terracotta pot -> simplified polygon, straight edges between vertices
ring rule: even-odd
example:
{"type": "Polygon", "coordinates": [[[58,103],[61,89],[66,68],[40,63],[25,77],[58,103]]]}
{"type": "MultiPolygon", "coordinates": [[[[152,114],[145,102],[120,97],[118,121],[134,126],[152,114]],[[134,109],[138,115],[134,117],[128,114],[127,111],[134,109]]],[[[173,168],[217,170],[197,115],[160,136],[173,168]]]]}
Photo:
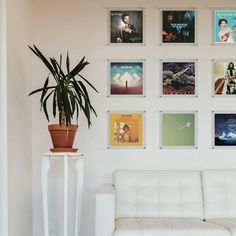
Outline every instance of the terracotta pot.
{"type": "Polygon", "coordinates": [[[49,149],[52,151],[60,151],[58,152],[67,151],[75,151],[75,149],[72,149],[73,144],[75,136],[78,126],[76,125],[68,125],[70,126],[56,124],[52,124],[47,126],[50,133],[54,149],[49,149]]]}

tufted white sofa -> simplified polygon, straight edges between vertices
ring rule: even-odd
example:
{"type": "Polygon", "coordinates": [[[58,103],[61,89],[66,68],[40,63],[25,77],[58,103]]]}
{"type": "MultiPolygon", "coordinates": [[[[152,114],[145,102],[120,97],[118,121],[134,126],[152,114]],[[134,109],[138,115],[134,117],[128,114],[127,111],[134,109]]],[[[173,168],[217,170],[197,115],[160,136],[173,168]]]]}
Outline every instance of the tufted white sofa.
{"type": "Polygon", "coordinates": [[[108,184],[100,186],[96,193],[95,228],[95,236],[232,236],[236,236],[236,170],[205,170],[201,172],[195,171],[134,171],[116,170],[113,175],[113,184],[108,184]]]}

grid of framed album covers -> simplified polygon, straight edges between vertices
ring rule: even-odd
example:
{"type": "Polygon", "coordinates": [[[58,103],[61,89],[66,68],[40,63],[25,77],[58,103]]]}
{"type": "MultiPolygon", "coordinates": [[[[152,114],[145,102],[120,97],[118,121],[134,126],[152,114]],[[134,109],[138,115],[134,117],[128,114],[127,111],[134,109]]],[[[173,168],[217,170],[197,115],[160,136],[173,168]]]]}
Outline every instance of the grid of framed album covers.
{"type": "Polygon", "coordinates": [[[212,60],[212,73],[213,77],[212,90],[213,96],[217,96],[221,97],[225,96],[226,97],[231,97],[236,95],[236,68],[235,70],[236,63],[236,59],[222,59],[218,60],[212,60]]]}
{"type": "Polygon", "coordinates": [[[108,78],[108,96],[129,96],[127,97],[134,96],[141,96],[141,97],[145,96],[145,60],[108,60],[108,69],[109,73],[108,78]]]}
{"type": "Polygon", "coordinates": [[[161,111],[160,114],[160,144],[161,142],[160,148],[197,148],[197,112],[195,111],[191,111],[187,112],[187,111],[182,112],[180,111],[161,111]]]}
{"type": "Polygon", "coordinates": [[[212,130],[213,134],[212,135],[212,147],[215,148],[236,148],[236,111],[232,112],[217,112],[213,111],[212,114],[213,125],[212,130]]]}
{"type": "Polygon", "coordinates": [[[144,28],[145,24],[144,23],[145,19],[144,14],[144,9],[140,8],[141,9],[118,8],[120,9],[108,9],[109,14],[109,29],[108,44],[118,44],[116,45],[126,44],[143,45],[145,42],[144,28]]]}
{"type": "MultiPolygon", "coordinates": [[[[159,56],[159,69],[159,91],[160,97],[167,98],[177,98],[198,97],[198,59],[185,59],[183,49],[181,56],[173,54],[169,60],[167,55],[164,60],[159,56]]],[[[108,73],[107,84],[107,97],[113,97],[121,99],[130,98],[142,98],[146,97],[146,58],[138,59],[134,57],[127,59],[107,59],[107,69],[108,73]]],[[[131,45],[141,45],[145,46],[145,18],[146,10],[143,8],[107,8],[108,18],[108,34],[107,41],[109,46],[125,45],[125,52],[129,55],[135,55],[128,52],[131,45]]],[[[159,127],[160,145],[161,149],[198,149],[197,138],[197,111],[160,111],[160,123],[159,127]]],[[[170,46],[183,45],[197,45],[197,31],[198,9],[191,8],[165,8],[159,9],[160,17],[159,21],[160,27],[159,36],[160,42],[160,46],[166,45],[170,46]]],[[[108,148],[120,149],[123,148],[145,148],[145,111],[108,111],[108,148]]],[[[212,59],[212,77],[211,81],[212,87],[212,97],[236,97],[236,59],[230,58],[227,59],[221,58],[219,59],[212,59]]],[[[234,45],[236,41],[236,10],[228,9],[211,9],[212,17],[212,39],[209,38],[213,46],[220,45],[234,45]]],[[[236,148],[236,111],[234,112],[212,112],[212,148],[236,148]]]]}
{"type": "Polygon", "coordinates": [[[196,9],[187,8],[185,9],[173,9],[167,8],[169,9],[161,9],[161,18],[160,20],[162,29],[161,27],[160,41],[162,45],[170,45],[174,44],[185,45],[194,45],[197,43],[196,40],[196,32],[197,20],[196,13],[197,15],[196,9]]]}
{"type": "Polygon", "coordinates": [[[145,131],[144,133],[145,126],[145,111],[140,111],[128,112],[110,111],[109,113],[108,111],[109,127],[109,139],[108,148],[145,148],[145,131]]]}
{"type": "Polygon", "coordinates": [[[160,92],[161,96],[169,96],[167,97],[173,96],[177,97],[178,95],[179,97],[186,96],[190,97],[192,96],[197,97],[197,61],[196,59],[188,60],[184,59],[186,60],[160,60],[160,73],[161,71],[160,77],[161,81],[160,86],[160,92]]]}
{"type": "Polygon", "coordinates": [[[228,9],[229,10],[223,9],[214,9],[213,12],[213,17],[214,27],[213,32],[214,30],[213,37],[213,44],[221,45],[230,44],[235,44],[236,40],[236,21],[235,23],[236,15],[236,10],[228,9]]]}

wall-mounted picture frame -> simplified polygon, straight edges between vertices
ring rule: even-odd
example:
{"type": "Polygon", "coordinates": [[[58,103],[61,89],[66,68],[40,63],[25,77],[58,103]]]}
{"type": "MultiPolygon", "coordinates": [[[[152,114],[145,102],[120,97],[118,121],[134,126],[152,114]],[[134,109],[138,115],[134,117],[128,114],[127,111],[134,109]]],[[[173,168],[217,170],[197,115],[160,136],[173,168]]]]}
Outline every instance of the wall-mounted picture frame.
{"type": "Polygon", "coordinates": [[[236,96],[236,59],[216,59],[218,60],[213,59],[212,62],[212,82],[213,80],[212,87],[212,95],[214,96],[218,96],[223,97],[221,96],[229,97],[236,96]]]}
{"type": "Polygon", "coordinates": [[[228,112],[212,111],[212,121],[213,119],[212,125],[213,123],[212,132],[212,148],[236,148],[236,112],[228,112]]]}
{"type": "Polygon", "coordinates": [[[121,8],[117,9],[108,9],[109,23],[109,35],[108,44],[113,44],[120,45],[129,44],[142,45],[145,43],[144,32],[144,8],[137,9],[131,8],[121,8]]]}
{"type": "Polygon", "coordinates": [[[165,60],[160,60],[160,96],[167,97],[172,97],[170,96],[179,97],[196,97],[198,96],[197,91],[198,93],[198,72],[197,59],[191,59],[177,60],[167,59],[165,60]]]}
{"type": "Polygon", "coordinates": [[[197,147],[197,111],[169,111],[161,111],[160,114],[160,148],[163,149],[169,149],[173,148],[178,149],[178,148],[185,149],[196,149],[197,147]]]}
{"type": "Polygon", "coordinates": [[[236,42],[236,25],[235,21],[236,17],[236,10],[228,9],[229,10],[223,9],[214,9],[213,12],[213,19],[214,25],[213,32],[213,44],[222,45],[226,45],[235,44],[236,42]]]}
{"type": "Polygon", "coordinates": [[[118,97],[116,96],[125,97],[135,96],[138,97],[144,97],[146,89],[145,88],[145,60],[108,60],[108,69],[109,73],[108,78],[108,97],[118,97]]]}
{"type": "Polygon", "coordinates": [[[172,9],[168,8],[170,9],[161,9],[161,15],[160,13],[161,19],[161,41],[160,39],[161,45],[170,45],[174,44],[183,45],[196,45],[197,43],[196,31],[197,21],[197,13],[196,9],[192,8],[184,9],[172,9]]]}
{"type": "Polygon", "coordinates": [[[145,148],[145,111],[134,111],[126,112],[128,111],[123,112],[117,111],[109,111],[108,113],[109,127],[109,135],[108,148],[145,148]]]}

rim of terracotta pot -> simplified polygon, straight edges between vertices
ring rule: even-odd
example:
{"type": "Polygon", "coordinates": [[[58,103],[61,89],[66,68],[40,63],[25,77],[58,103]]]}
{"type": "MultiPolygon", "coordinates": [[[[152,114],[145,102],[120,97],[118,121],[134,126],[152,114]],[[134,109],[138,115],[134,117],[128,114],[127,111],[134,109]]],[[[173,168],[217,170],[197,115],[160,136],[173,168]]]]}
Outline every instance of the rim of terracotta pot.
{"type": "Polygon", "coordinates": [[[78,126],[79,125],[76,125],[72,124],[67,126],[64,124],[59,125],[61,124],[50,124],[49,126],[48,124],[48,128],[49,132],[51,130],[68,130],[66,129],[71,130],[77,130],[78,126]]]}

